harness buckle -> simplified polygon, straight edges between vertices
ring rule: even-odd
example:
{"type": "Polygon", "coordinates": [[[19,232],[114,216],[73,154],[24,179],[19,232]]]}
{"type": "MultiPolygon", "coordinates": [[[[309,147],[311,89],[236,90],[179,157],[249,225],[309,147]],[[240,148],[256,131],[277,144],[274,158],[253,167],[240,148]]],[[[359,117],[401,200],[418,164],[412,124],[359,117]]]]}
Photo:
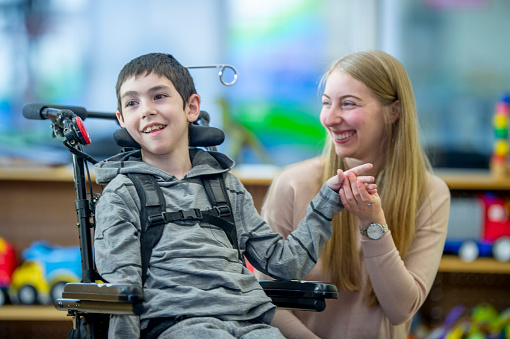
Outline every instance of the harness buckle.
{"type": "Polygon", "coordinates": [[[165,224],[166,222],[165,218],[163,214],[160,214],[156,215],[148,216],[148,221],[150,226],[160,225],[161,224],[165,224]]]}
{"type": "Polygon", "coordinates": [[[178,212],[181,214],[181,218],[184,219],[202,219],[203,217],[200,209],[191,209],[193,210],[189,210],[185,211],[181,210],[178,212]]]}
{"type": "Polygon", "coordinates": [[[223,205],[221,206],[214,206],[213,209],[217,211],[218,217],[222,217],[231,215],[231,211],[228,205],[223,205]]]}

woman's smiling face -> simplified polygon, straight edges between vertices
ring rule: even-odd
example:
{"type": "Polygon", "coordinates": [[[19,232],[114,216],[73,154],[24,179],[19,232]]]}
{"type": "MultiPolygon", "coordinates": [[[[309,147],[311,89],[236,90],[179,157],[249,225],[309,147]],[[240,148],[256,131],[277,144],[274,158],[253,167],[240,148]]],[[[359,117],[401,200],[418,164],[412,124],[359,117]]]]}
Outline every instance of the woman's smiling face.
{"type": "Polygon", "coordinates": [[[322,108],[319,119],[332,139],[337,155],[344,158],[353,158],[363,162],[378,163],[382,158],[386,125],[383,107],[371,89],[346,73],[336,70],[328,76],[322,99],[322,108]]]}

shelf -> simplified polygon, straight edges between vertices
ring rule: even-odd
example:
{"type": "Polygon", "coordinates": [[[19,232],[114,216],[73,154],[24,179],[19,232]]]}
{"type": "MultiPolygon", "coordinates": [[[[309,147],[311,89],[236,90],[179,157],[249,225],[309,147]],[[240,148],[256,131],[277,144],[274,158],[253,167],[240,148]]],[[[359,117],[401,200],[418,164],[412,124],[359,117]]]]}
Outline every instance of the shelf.
{"type": "Polygon", "coordinates": [[[31,321],[35,320],[40,321],[70,321],[73,319],[67,316],[67,312],[61,311],[56,310],[54,306],[43,306],[21,305],[4,305],[0,307],[0,321],[31,321]]]}
{"type": "Polygon", "coordinates": [[[451,190],[510,190],[510,178],[494,178],[489,171],[471,170],[443,170],[439,169],[434,171],[435,174],[443,179],[451,190]]]}
{"type": "MultiPolygon", "coordinates": [[[[472,170],[450,169],[435,169],[434,173],[443,179],[452,190],[510,190],[510,176],[508,179],[494,178],[488,170],[472,170]]],[[[8,167],[0,168],[0,180],[53,181],[73,181],[73,171],[71,166],[57,166],[53,167],[45,166],[35,166],[33,167],[8,167]]],[[[246,169],[250,167],[246,165],[234,168],[232,173],[238,176],[244,184],[258,186],[269,186],[274,178],[279,172],[279,170],[272,168],[265,169],[256,167],[253,169],[246,169]]],[[[95,179],[93,168],[90,166],[92,180],[95,179]]]]}
{"type": "Polygon", "coordinates": [[[499,262],[492,258],[479,258],[472,262],[462,261],[458,256],[444,255],[439,266],[439,272],[473,273],[503,274],[510,274],[510,262],[499,262]]]}
{"type": "Polygon", "coordinates": [[[69,166],[57,166],[53,167],[45,166],[35,166],[33,167],[10,167],[0,168],[0,180],[11,181],[9,180],[28,181],[58,181],[73,182],[73,169],[69,166]]]}
{"type": "MultiPolygon", "coordinates": [[[[12,167],[0,168],[0,180],[9,181],[39,181],[46,182],[54,181],[73,182],[73,169],[69,166],[56,166],[54,167],[43,166],[39,167],[12,167]]],[[[238,176],[244,185],[263,186],[268,186],[271,184],[273,177],[277,174],[266,176],[261,176],[257,177],[253,176],[247,176],[245,171],[239,171],[233,170],[232,173],[238,176]]],[[[93,167],[89,167],[92,180],[95,181],[95,175],[93,167]]]]}

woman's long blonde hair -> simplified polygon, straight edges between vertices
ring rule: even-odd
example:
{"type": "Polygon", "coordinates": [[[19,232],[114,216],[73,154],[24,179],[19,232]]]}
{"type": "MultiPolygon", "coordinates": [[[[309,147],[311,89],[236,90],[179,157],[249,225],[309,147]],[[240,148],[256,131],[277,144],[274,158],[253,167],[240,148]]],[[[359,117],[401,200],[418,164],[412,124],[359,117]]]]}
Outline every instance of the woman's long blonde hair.
{"type": "MultiPolygon", "coordinates": [[[[411,83],[406,71],[399,61],[382,51],[372,50],[350,54],[335,62],[322,79],[326,81],[331,72],[342,71],[364,84],[373,91],[382,105],[386,123],[385,153],[380,172],[376,174],[376,181],[384,212],[393,238],[401,257],[404,259],[414,238],[416,213],[423,195],[426,177],[426,172],[430,165],[419,143],[417,115],[415,101],[411,83]],[[398,100],[400,108],[400,118],[394,122],[390,117],[392,104],[398,100]]],[[[358,225],[354,225],[353,215],[345,210],[333,219],[333,236],[325,245],[322,255],[323,270],[340,289],[359,292],[361,281],[360,259],[357,240],[358,225]]],[[[336,174],[338,168],[346,170],[344,159],[337,155],[331,139],[327,141],[325,149],[325,164],[323,174],[324,181],[336,174]]],[[[377,301],[371,284],[369,280],[364,291],[368,305],[376,305],[377,301]]]]}

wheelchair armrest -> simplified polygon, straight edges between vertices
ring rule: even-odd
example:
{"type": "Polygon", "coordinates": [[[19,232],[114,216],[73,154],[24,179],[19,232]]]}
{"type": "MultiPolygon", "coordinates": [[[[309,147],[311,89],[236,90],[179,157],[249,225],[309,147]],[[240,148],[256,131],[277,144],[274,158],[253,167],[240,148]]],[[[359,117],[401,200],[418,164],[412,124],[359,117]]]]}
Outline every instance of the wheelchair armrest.
{"type": "Polygon", "coordinates": [[[259,282],[268,296],[272,299],[273,302],[278,308],[287,309],[313,311],[320,312],[324,310],[326,305],[325,299],[338,299],[338,289],[334,284],[319,282],[290,280],[261,280],[259,282]]]}
{"type": "Polygon", "coordinates": [[[103,283],[68,283],[64,288],[61,298],[56,300],[54,305],[57,310],[71,310],[80,311],[86,313],[100,313],[123,314],[142,314],[143,290],[139,287],[124,285],[118,285],[103,283]]]}
{"type": "MultiPolygon", "coordinates": [[[[132,314],[142,314],[143,290],[138,287],[127,285],[119,285],[100,283],[68,283],[65,287],[61,298],[57,299],[54,306],[58,310],[72,310],[87,313],[132,314]]],[[[284,309],[303,310],[321,312],[326,308],[325,299],[338,299],[338,291],[335,285],[321,282],[286,280],[263,280],[259,282],[266,293],[277,307],[284,309]]]]}

